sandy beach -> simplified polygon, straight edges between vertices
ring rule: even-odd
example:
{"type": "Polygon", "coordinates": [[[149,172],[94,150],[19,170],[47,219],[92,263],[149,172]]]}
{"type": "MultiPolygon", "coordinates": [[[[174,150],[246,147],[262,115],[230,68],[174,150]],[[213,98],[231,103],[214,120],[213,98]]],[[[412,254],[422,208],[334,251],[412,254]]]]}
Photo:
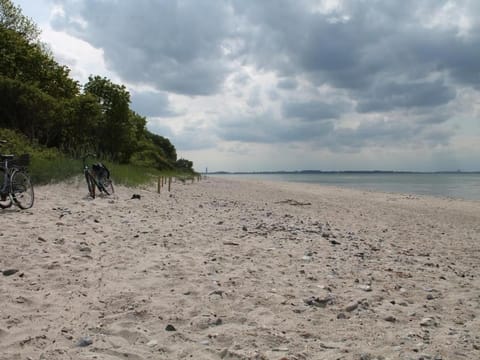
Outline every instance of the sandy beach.
{"type": "Polygon", "coordinates": [[[274,360],[327,359],[480,359],[480,202],[361,191],[302,184],[231,180],[210,177],[192,184],[173,183],[170,194],[165,187],[159,195],[155,188],[135,189],[117,186],[115,196],[89,199],[83,181],[37,187],[35,207],[26,211],[8,209],[0,211],[0,302],[0,360],[46,359],[270,359],[274,360]],[[141,199],[132,199],[132,194],[139,194],[141,199]]]}

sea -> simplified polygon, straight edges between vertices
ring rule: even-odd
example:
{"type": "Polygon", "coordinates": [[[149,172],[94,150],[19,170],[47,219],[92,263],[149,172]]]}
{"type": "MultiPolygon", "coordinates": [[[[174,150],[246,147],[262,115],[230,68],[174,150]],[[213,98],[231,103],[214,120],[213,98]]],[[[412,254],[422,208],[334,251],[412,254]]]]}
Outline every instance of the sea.
{"type": "Polygon", "coordinates": [[[235,173],[221,174],[213,174],[216,176],[274,181],[295,182],[333,186],[338,186],[348,188],[394,193],[425,195],[438,197],[471,200],[480,200],[480,173],[379,173],[375,172],[357,173],[311,173],[296,172],[292,173],[257,173],[239,174],[235,173]]]}

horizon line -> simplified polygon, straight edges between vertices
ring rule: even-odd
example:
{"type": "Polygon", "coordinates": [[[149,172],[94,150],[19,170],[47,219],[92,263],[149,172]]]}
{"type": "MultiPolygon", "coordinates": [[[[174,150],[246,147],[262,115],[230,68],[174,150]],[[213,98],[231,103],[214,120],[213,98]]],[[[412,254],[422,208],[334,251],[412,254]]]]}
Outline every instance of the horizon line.
{"type": "Polygon", "coordinates": [[[200,173],[204,174],[300,174],[331,173],[380,173],[417,174],[476,174],[480,173],[480,170],[465,171],[463,170],[450,170],[428,171],[399,170],[270,170],[248,171],[227,171],[219,170],[221,171],[203,172],[200,173]]]}

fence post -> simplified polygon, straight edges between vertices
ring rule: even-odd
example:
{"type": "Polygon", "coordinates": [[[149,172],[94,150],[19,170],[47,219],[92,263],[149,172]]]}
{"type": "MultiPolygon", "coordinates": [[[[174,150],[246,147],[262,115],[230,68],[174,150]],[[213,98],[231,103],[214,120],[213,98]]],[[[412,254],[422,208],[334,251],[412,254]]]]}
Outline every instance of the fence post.
{"type": "Polygon", "coordinates": [[[171,177],[169,177],[168,180],[168,192],[170,192],[171,188],[171,177]]]}
{"type": "Polygon", "coordinates": [[[160,193],[161,189],[160,180],[161,182],[160,175],[157,180],[157,193],[161,194],[160,193]]]}

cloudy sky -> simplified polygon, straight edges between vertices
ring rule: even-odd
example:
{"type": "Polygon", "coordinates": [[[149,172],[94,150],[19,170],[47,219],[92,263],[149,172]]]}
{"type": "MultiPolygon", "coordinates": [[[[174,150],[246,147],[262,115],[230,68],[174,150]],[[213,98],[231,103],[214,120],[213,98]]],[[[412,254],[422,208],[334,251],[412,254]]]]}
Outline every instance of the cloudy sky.
{"type": "Polygon", "coordinates": [[[72,76],[84,84],[90,74],[106,76],[115,82],[125,84],[131,93],[133,109],[148,118],[148,127],[151,131],[170,138],[181,156],[193,160],[196,169],[239,171],[317,169],[328,170],[480,170],[480,1],[476,0],[261,0],[35,0],[12,0],[41,27],[43,41],[49,45],[58,61],[70,67],[72,76]]]}

